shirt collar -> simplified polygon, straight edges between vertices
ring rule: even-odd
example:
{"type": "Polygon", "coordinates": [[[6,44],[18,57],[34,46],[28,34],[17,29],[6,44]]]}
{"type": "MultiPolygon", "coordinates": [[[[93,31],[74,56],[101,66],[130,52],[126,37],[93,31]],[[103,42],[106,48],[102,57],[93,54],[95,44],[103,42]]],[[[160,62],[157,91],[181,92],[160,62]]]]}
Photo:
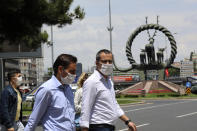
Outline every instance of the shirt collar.
{"type": "MultiPolygon", "coordinates": [[[[51,79],[54,81],[55,81],[56,85],[56,87],[60,87],[61,88],[65,87],[65,86],[61,84],[61,82],[56,78],[57,77],[53,75],[51,79]]],[[[66,85],[66,87],[67,87],[67,86],[66,85]]]]}
{"type": "MultiPolygon", "coordinates": [[[[94,70],[94,72],[96,76],[97,79],[99,80],[104,79],[102,80],[106,80],[106,79],[98,70],[94,70]]],[[[108,77],[107,80],[110,80],[112,78],[108,77]]]]}

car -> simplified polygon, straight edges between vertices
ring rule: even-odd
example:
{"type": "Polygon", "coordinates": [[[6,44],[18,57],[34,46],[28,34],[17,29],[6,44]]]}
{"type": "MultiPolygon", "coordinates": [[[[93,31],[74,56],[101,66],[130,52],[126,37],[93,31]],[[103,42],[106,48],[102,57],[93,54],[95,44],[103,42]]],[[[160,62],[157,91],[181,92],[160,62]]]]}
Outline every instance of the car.
{"type": "Polygon", "coordinates": [[[22,93],[27,93],[31,91],[30,87],[26,86],[20,86],[19,89],[22,93]]]}
{"type": "Polygon", "coordinates": [[[191,93],[196,94],[197,94],[197,86],[192,86],[191,91],[191,93]]]}
{"type": "Polygon", "coordinates": [[[33,102],[34,100],[34,95],[31,94],[26,96],[26,101],[28,101],[33,102]]]}

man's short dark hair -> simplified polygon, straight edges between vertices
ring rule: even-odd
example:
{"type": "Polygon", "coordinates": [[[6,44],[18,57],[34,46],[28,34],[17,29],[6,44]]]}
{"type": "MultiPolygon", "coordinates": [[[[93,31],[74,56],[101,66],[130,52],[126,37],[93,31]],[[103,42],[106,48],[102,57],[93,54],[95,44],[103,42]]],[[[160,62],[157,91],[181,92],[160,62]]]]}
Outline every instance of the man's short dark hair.
{"type": "Polygon", "coordinates": [[[67,69],[70,64],[73,63],[77,63],[77,58],[76,57],[69,54],[62,54],[58,56],[53,65],[54,75],[57,75],[58,68],[59,66],[63,66],[65,70],[66,69],[67,69]]]}
{"type": "Polygon", "coordinates": [[[22,72],[18,69],[14,69],[8,72],[7,77],[8,81],[11,81],[11,79],[13,76],[14,78],[16,74],[21,73],[22,72]]]}
{"type": "Polygon", "coordinates": [[[96,61],[100,61],[100,54],[103,53],[108,54],[112,54],[111,51],[110,51],[106,49],[101,49],[103,50],[98,51],[96,55],[96,61]]]}

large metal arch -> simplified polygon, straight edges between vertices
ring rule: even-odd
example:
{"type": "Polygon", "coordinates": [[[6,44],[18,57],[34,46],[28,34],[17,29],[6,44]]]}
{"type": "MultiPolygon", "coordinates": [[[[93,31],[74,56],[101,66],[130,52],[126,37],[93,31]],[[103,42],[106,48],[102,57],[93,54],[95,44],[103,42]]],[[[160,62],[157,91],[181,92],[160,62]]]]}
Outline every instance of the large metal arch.
{"type": "MultiPolygon", "coordinates": [[[[177,53],[177,49],[176,42],[173,36],[170,31],[166,30],[168,29],[158,24],[145,24],[147,25],[143,25],[137,28],[130,36],[126,44],[126,55],[128,60],[131,65],[129,68],[121,68],[117,67],[116,63],[115,65],[115,61],[113,58],[114,62],[114,65],[117,70],[125,72],[131,70],[135,68],[139,68],[142,67],[138,64],[137,64],[132,55],[131,48],[133,42],[137,35],[141,32],[145,30],[152,29],[158,30],[165,34],[165,35],[168,39],[170,42],[171,48],[171,52],[170,57],[166,65],[162,66],[164,65],[159,65],[159,68],[164,68],[171,67],[169,66],[173,63],[177,53]]],[[[158,65],[154,65],[155,68],[158,65]]]]}

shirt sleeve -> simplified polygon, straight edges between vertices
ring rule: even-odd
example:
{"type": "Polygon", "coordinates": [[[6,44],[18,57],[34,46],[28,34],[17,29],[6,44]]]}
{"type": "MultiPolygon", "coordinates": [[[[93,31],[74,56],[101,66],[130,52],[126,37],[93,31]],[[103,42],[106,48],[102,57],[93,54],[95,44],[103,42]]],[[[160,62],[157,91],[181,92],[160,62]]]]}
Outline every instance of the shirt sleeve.
{"type": "Polygon", "coordinates": [[[115,96],[116,96],[114,89],[115,88],[111,88],[114,90],[112,90],[114,94],[114,97],[117,111],[117,116],[119,117],[125,114],[124,113],[124,112],[119,105],[117,101],[115,96]]]}
{"type": "Polygon", "coordinates": [[[76,113],[80,113],[81,111],[81,102],[82,92],[82,88],[78,89],[77,90],[75,93],[74,99],[75,109],[76,113]]]}
{"type": "Polygon", "coordinates": [[[90,116],[92,112],[92,108],[95,101],[96,95],[97,95],[96,88],[94,85],[95,85],[92,81],[88,80],[90,81],[87,81],[84,83],[82,97],[82,106],[81,111],[80,126],[83,127],[89,128],[90,116]]]}
{"type": "Polygon", "coordinates": [[[117,102],[117,101],[116,99],[116,102],[117,114],[119,118],[121,116],[124,115],[124,111],[122,110],[117,102]]]}
{"type": "Polygon", "coordinates": [[[33,110],[30,116],[27,124],[24,130],[25,131],[34,131],[41,118],[42,118],[47,109],[48,105],[50,102],[51,97],[51,93],[43,87],[40,87],[36,94],[35,101],[34,105],[33,110]]]}

